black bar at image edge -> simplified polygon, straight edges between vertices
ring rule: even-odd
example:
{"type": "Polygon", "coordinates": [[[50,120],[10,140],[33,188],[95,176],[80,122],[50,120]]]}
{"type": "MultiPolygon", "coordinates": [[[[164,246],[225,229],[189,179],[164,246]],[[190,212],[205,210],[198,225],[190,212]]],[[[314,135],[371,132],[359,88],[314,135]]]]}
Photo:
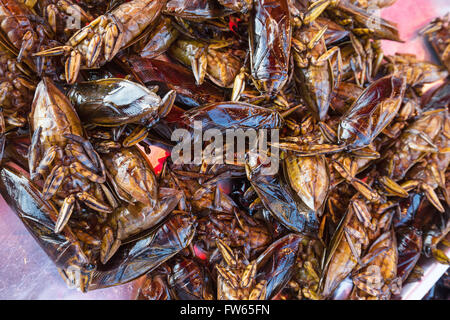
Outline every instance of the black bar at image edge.
{"type": "Polygon", "coordinates": [[[3,313],[10,309],[16,316],[23,312],[29,311],[35,308],[55,311],[59,319],[69,312],[73,312],[81,317],[87,316],[91,319],[96,313],[104,319],[108,319],[110,315],[116,318],[122,317],[119,313],[124,313],[131,317],[137,316],[149,319],[167,320],[200,319],[270,319],[283,320],[284,315],[289,316],[289,320],[317,316],[323,317],[328,315],[332,317],[343,316],[348,317],[351,313],[355,317],[361,316],[384,317],[392,312],[388,308],[398,308],[403,318],[419,312],[419,308],[432,308],[438,313],[438,306],[448,307],[448,302],[440,301],[179,301],[64,301],[23,301],[8,300],[0,302],[3,313]],[[60,308],[67,312],[59,313],[56,308],[60,308]]]}

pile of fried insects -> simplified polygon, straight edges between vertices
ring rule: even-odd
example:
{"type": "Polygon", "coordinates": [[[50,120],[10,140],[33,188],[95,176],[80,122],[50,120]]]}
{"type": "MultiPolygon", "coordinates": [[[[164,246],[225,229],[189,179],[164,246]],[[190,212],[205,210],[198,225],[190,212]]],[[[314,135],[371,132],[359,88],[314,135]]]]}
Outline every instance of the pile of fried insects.
{"type": "Polygon", "coordinates": [[[416,264],[421,256],[449,265],[444,247],[449,244],[450,165],[449,70],[450,66],[449,15],[435,20],[418,33],[427,40],[441,63],[420,62],[413,54],[383,55],[381,40],[401,41],[396,25],[375,15],[379,9],[393,4],[396,0],[108,0],[1,0],[0,74],[1,194],[54,263],[67,284],[84,292],[119,285],[140,278],[137,299],[334,299],[347,285],[345,299],[392,299],[399,295],[404,284],[420,279],[424,271],[416,264]],[[263,152],[256,153],[249,137],[241,148],[222,161],[206,161],[201,155],[214,148],[215,160],[231,143],[224,137],[231,132],[267,132],[255,141],[268,143],[263,152]],[[197,143],[201,149],[183,149],[182,157],[174,158],[181,132],[186,145],[197,143]],[[200,155],[200,161],[189,160],[200,155]]]}

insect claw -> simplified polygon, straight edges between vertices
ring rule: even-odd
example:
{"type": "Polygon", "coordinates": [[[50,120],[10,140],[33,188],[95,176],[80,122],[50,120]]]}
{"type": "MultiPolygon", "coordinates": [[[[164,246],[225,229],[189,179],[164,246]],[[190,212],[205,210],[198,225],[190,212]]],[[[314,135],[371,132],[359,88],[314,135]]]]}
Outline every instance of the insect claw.
{"type": "Polygon", "coordinates": [[[71,196],[65,198],[58,215],[57,221],[55,225],[55,231],[56,233],[60,233],[67,223],[71,216],[73,211],[75,202],[76,200],[75,195],[69,195],[71,196]]]}
{"type": "Polygon", "coordinates": [[[321,121],[318,123],[319,127],[319,128],[324,137],[328,142],[332,144],[337,142],[338,140],[337,134],[335,130],[330,127],[327,123],[321,121]]]}
{"type": "MultiPolygon", "coordinates": [[[[317,45],[318,41],[320,41],[324,35],[328,28],[329,27],[325,26],[315,34],[312,38],[307,45],[307,48],[311,50],[317,45]]],[[[326,52],[325,54],[327,54],[326,52]]]]}
{"type": "Polygon", "coordinates": [[[261,300],[266,299],[267,284],[267,280],[263,280],[258,283],[257,283],[255,287],[251,292],[249,296],[249,300],[261,300]]]}
{"type": "Polygon", "coordinates": [[[66,80],[68,84],[74,84],[78,76],[80,70],[81,64],[81,55],[78,51],[74,50],[70,52],[70,57],[66,60],[65,67],[65,72],[66,80]]]}
{"type": "Polygon", "coordinates": [[[44,50],[33,54],[33,56],[58,56],[67,53],[71,53],[69,52],[73,51],[73,47],[69,46],[59,46],[44,50]]]}
{"type": "Polygon", "coordinates": [[[86,293],[91,282],[93,274],[97,267],[91,264],[82,268],[72,266],[68,268],[63,269],[58,267],[58,271],[70,289],[71,288],[76,288],[80,289],[84,293],[86,293]]]}
{"type": "Polygon", "coordinates": [[[303,106],[304,105],[300,104],[298,105],[297,105],[287,110],[280,114],[283,119],[286,118],[294,112],[299,109],[303,107],[303,106]]]}
{"type": "Polygon", "coordinates": [[[345,150],[346,146],[335,145],[331,144],[327,144],[313,145],[303,146],[293,143],[270,143],[269,141],[268,145],[281,149],[287,150],[295,152],[298,156],[312,156],[316,155],[332,153],[336,153],[345,150]]]}
{"type": "Polygon", "coordinates": [[[119,39],[119,31],[118,27],[114,23],[110,23],[107,28],[105,37],[104,50],[104,55],[106,60],[109,61],[114,57],[113,52],[117,46],[117,42],[119,39]]]}
{"type": "Polygon", "coordinates": [[[90,29],[89,27],[83,28],[76,32],[69,40],[67,44],[72,47],[74,47],[78,45],[82,41],[90,34],[92,33],[92,27],[94,23],[95,22],[101,18],[101,16],[97,18],[97,19],[90,23],[90,29]]]}
{"type": "Polygon", "coordinates": [[[368,201],[376,203],[385,203],[385,200],[374,190],[368,185],[360,179],[355,178],[351,180],[351,182],[352,186],[360,192],[368,201]]]}
{"type": "Polygon", "coordinates": [[[225,280],[225,281],[229,282],[232,287],[235,288],[239,288],[239,282],[236,275],[229,271],[224,267],[221,265],[216,265],[216,268],[218,272],[225,280]]]}
{"type": "Polygon", "coordinates": [[[352,202],[352,206],[355,213],[359,221],[361,221],[365,227],[371,229],[369,230],[375,231],[376,229],[376,225],[372,223],[372,217],[367,207],[364,202],[359,200],[356,200],[352,202]]]}
{"type": "Polygon", "coordinates": [[[46,13],[46,19],[48,22],[48,23],[55,34],[57,31],[57,21],[56,23],[58,12],[57,7],[53,4],[51,4],[47,6],[45,11],[46,13]]]}
{"type": "Polygon", "coordinates": [[[161,105],[159,108],[158,113],[161,118],[163,118],[167,116],[170,112],[174,104],[176,97],[176,91],[172,90],[171,90],[162,98],[161,105]]]}
{"type": "Polygon", "coordinates": [[[33,47],[35,41],[34,40],[34,35],[31,31],[27,31],[23,37],[22,44],[22,45],[18,54],[17,59],[18,62],[21,62],[22,58],[26,56],[27,56],[27,54],[33,47]]]}
{"type": "Polygon", "coordinates": [[[388,195],[400,197],[404,198],[408,197],[408,192],[393,180],[387,176],[379,177],[379,181],[384,188],[387,193],[388,191],[388,195]]]}
{"type": "Polygon", "coordinates": [[[112,208],[116,209],[119,205],[117,201],[112,193],[106,185],[102,183],[100,186],[108,202],[112,208]]]}
{"type": "Polygon", "coordinates": [[[100,252],[100,259],[103,264],[106,264],[115,253],[120,246],[121,245],[121,241],[114,236],[112,229],[108,227],[105,231],[104,235],[102,239],[101,247],[100,252]]]}
{"type": "Polygon", "coordinates": [[[135,145],[143,140],[148,136],[148,129],[142,126],[137,126],[124,140],[122,144],[125,147],[130,147],[134,145],[135,145]]]}
{"type": "Polygon", "coordinates": [[[19,77],[14,81],[14,85],[20,87],[25,88],[32,91],[36,89],[36,85],[34,83],[27,79],[23,77],[19,77]]]}
{"type": "Polygon", "coordinates": [[[193,74],[195,78],[196,82],[197,85],[201,85],[204,81],[204,80],[206,74],[207,64],[207,57],[205,52],[201,53],[199,57],[195,57],[191,59],[191,66],[193,74]]]}
{"type": "Polygon", "coordinates": [[[222,240],[218,239],[216,242],[217,247],[221,253],[223,258],[225,261],[229,266],[233,266],[237,264],[236,258],[230,247],[222,240]]]}
{"type": "Polygon", "coordinates": [[[78,162],[73,162],[69,167],[77,172],[84,177],[93,182],[98,183],[103,183],[107,180],[105,176],[101,176],[83,166],[82,164],[78,162]]]}
{"type": "Polygon", "coordinates": [[[344,235],[348,244],[354,259],[357,261],[358,265],[362,265],[362,263],[358,253],[358,251],[355,247],[351,236],[350,233],[351,228],[345,227],[344,230],[344,235]]]}
{"type": "Polygon", "coordinates": [[[425,183],[421,183],[421,189],[424,191],[427,198],[430,202],[436,209],[442,213],[446,212],[445,211],[445,209],[441,203],[438,196],[437,195],[432,187],[425,183]]]}
{"type": "Polygon", "coordinates": [[[97,169],[98,170],[102,172],[102,175],[104,175],[103,164],[98,154],[94,149],[88,140],[78,135],[69,134],[65,134],[64,137],[71,140],[76,142],[82,145],[88,156],[91,161],[97,169]]]}
{"type": "Polygon", "coordinates": [[[340,50],[338,46],[337,48],[336,46],[328,50],[317,59],[317,63],[321,63],[326,61],[330,59],[334,54],[340,54],[340,50]]]}
{"type": "Polygon", "coordinates": [[[358,158],[373,159],[373,160],[378,159],[381,157],[380,153],[375,150],[376,149],[366,147],[366,148],[356,150],[352,150],[351,153],[351,155],[358,158]]]}
{"type": "Polygon", "coordinates": [[[106,213],[111,213],[112,211],[111,207],[101,202],[91,195],[86,192],[80,192],[76,194],[76,198],[85,203],[90,208],[99,212],[106,213]]]}
{"type": "Polygon", "coordinates": [[[112,55],[111,60],[112,58],[112,57],[116,56],[119,51],[120,51],[123,46],[124,34],[122,31],[120,26],[118,26],[119,28],[119,34],[117,39],[113,50],[111,54],[112,55]]]}
{"type": "Polygon", "coordinates": [[[257,267],[256,261],[255,261],[246,266],[246,267],[242,275],[240,285],[242,288],[246,288],[249,287],[252,281],[253,280],[254,280],[256,275],[257,267]]]}
{"type": "Polygon", "coordinates": [[[309,24],[316,20],[323,12],[326,9],[331,5],[333,1],[329,0],[318,0],[320,1],[313,2],[308,9],[308,11],[305,15],[303,21],[304,24],[309,24]]]}
{"type": "Polygon", "coordinates": [[[67,173],[67,168],[63,166],[55,166],[46,180],[43,188],[42,195],[44,200],[47,200],[53,197],[53,196],[59,189],[62,184],[63,181],[68,172],[67,173]]]}
{"type": "Polygon", "coordinates": [[[57,146],[53,146],[48,149],[43,158],[40,162],[38,167],[31,173],[31,180],[33,180],[39,175],[43,176],[43,175],[49,168],[56,156],[59,148],[57,146]]]}
{"type": "Polygon", "coordinates": [[[87,67],[90,68],[96,63],[101,52],[103,41],[101,36],[97,34],[95,34],[90,41],[88,47],[86,57],[87,67]]]}
{"type": "Polygon", "coordinates": [[[232,92],[231,101],[239,101],[240,96],[245,89],[245,74],[244,70],[240,70],[242,71],[236,76],[234,80],[232,92]]]}

